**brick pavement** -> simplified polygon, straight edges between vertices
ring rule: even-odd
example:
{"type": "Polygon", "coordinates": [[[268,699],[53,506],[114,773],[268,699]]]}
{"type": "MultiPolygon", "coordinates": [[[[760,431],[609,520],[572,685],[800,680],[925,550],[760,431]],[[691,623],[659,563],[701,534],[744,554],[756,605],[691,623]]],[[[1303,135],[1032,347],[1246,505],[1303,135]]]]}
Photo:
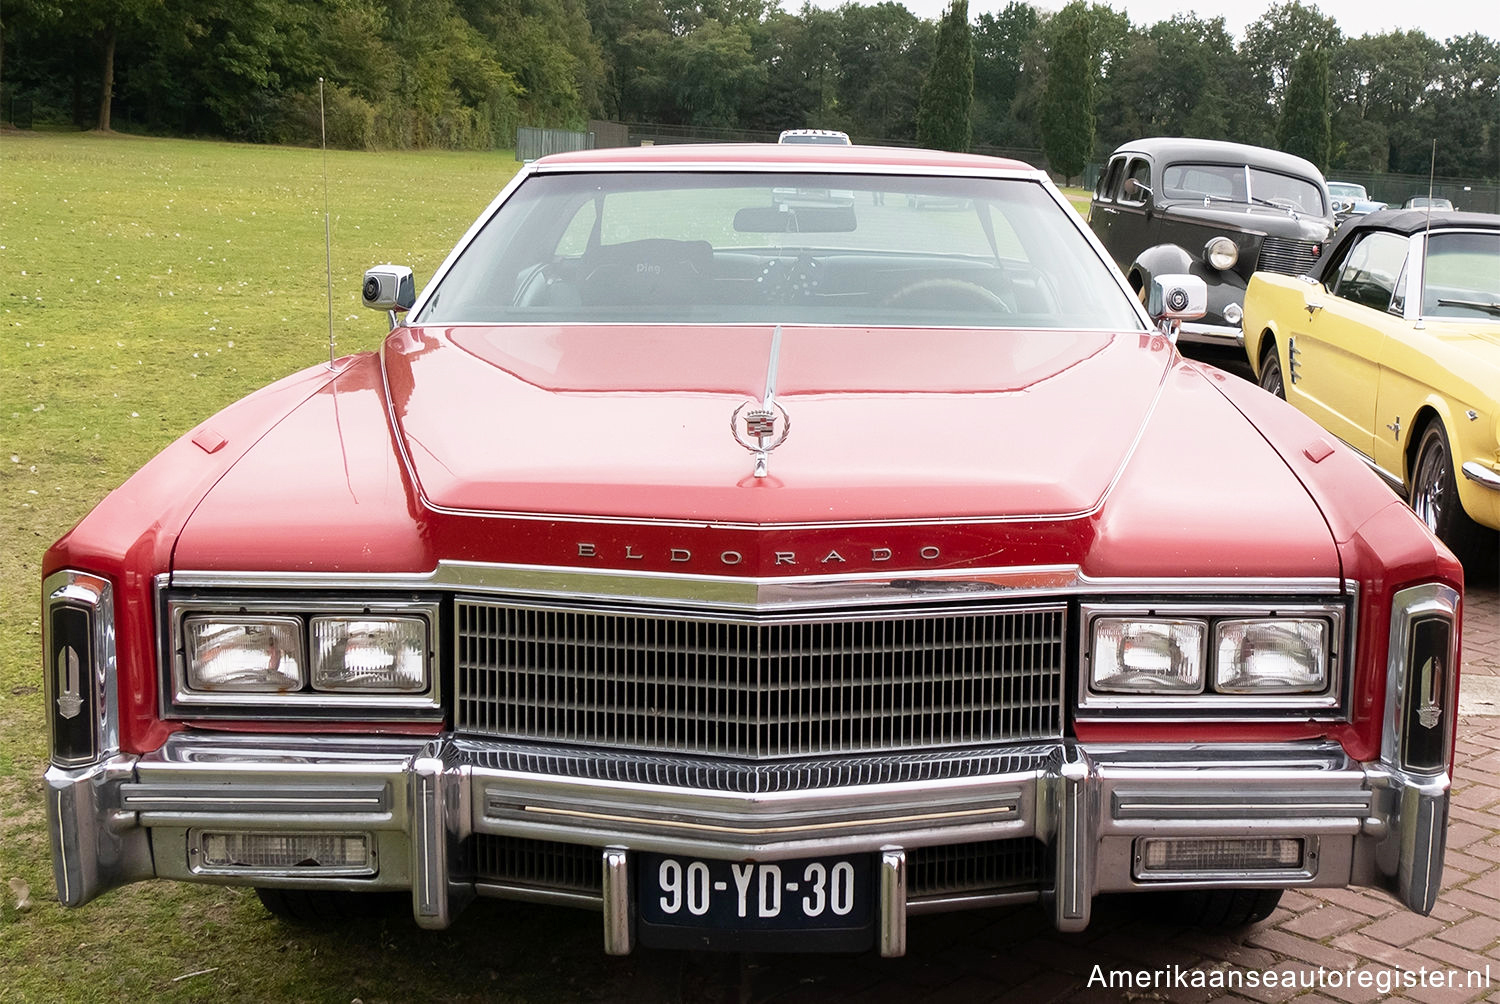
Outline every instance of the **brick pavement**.
{"type": "MultiPolygon", "coordinates": [[[[708,956],[643,951],[619,962],[604,998],[794,1004],[830,1001],[915,1002],[1015,1002],[1163,1000],[1192,1004],[1296,1001],[1300,1004],[1386,1000],[1424,1004],[1476,1001],[1500,1004],[1500,710],[1467,701],[1459,725],[1458,752],[1443,891],[1430,917],[1412,914],[1384,893],[1368,889],[1289,891],[1267,922],[1230,934],[1187,930],[1148,908],[1142,897],[1100,897],[1089,930],[1072,936],[1054,932],[1035,906],[912,918],[906,958],[798,956],[708,956]],[[1328,973],[1367,973],[1371,985],[1216,989],[1182,985],[1135,989],[1090,985],[1096,965],[1103,971],[1151,969],[1171,975],[1184,970],[1277,970],[1316,980],[1318,966],[1328,973]],[[1397,986],[1382,994],[1379,981],[1395,978],[1393,967],[1466,979],[1469,970],[1480,973],[1480,986],[1397,986]]],[[[1476,692],[1500,685],[1500,593],[1492,584],[1469,591],[1463,635],[1465,670],[1476,692]]]]}

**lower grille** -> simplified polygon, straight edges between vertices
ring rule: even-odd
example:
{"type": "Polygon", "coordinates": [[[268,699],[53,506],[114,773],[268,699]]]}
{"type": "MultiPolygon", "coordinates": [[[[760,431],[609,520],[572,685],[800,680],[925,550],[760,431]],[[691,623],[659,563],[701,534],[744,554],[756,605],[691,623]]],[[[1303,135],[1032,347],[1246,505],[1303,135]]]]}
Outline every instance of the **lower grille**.
{"type": "Polygon", "coordinates": [[[1061,735],[1066,608],[1062,604],[1023,608],[934,609],[853,615],[728,619],[702,615],[583,609],[460,598],[457,602],[455,726],[459,733],[750,758],[888,751],[1053,738],[1061,735]]]}
{"type": "MultiPolygon", "coordinates": [[[[1043,843],[1031,838],[1012,839],[914,848],[908,850],[908,901],[968,895],[983,895],[1039,889],[1049,884],[1051,856],[1043,843]]],[[[602,847],[484,834],[473,836],[468,850],[475,880],[515,887],[600,896],[603,884],[602,847]]]]}
{"type": "Polygon", "coordinates": [[[1309,274],[1317,261],[1321,245],[1316,242],[1287,238],[1267,237],[1262,245],[1257,268],[1264,270],[1295,276],[1309,274]]]}
{"type": "Polygon", "coordinates": [[[908,900],[965,895],[980,895],[1038,889],[1050,883],[1052,856],[1041,842],[1030,837],[917,848],[908,851],[908,900]]]}
{"type": "Polygon", "coordinates": [[[475,879],[481,882],[493,882],[551,891],[562,891],[596,896],[601,894],[603,886],[602,848],[549,841],[480,834],[471,839],[469,851],[475,879]]]}

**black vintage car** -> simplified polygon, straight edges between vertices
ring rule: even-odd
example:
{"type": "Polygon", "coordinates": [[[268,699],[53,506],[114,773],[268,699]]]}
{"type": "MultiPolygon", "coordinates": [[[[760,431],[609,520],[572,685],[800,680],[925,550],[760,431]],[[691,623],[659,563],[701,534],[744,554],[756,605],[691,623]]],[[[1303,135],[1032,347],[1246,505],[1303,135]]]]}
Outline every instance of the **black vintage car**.
{"type": "Polygon", "coordinates": [[[1256,269],[1298,275],[1311,271],[1334,227],[1333,213],[1325,182],[1317,168],[1302,158],[1255,146],[1199,139],[1151,138],[1124,144],[1114,152],[1093,193],[1089,223],[1137,291],[1148,289],[1154,275],[1189,273],[1203,278],[1208,287],[1208,312],[1201,321],[1182,324],[1182,341],[1226,345],[1241,345],[1242,304],[1249,277],[1256,269]]]}

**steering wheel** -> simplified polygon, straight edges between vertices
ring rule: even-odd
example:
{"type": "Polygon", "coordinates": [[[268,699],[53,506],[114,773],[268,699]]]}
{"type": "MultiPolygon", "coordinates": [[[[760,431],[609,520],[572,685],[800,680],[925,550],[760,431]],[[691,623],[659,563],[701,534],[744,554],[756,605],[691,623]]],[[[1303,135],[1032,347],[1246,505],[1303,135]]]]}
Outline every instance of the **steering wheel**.
{"type": "Polygon", "coordinates": [[[1015,305],[984,286],[965,280],[950,278],[932,278],[912,283],[898,290],[886,298],[883,305],[905,308],[975,310],[1015,312],[1015,305]]]}

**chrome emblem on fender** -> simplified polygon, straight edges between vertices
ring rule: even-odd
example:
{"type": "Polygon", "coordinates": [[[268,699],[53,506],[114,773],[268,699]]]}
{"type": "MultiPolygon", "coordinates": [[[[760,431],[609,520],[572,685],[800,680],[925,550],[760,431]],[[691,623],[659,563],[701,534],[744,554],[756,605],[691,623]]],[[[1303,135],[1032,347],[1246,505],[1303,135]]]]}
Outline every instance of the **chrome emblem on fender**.
{"type": "Polygon", "coordinates": [[[1442,674],[1442,668],[1435,656],[1424,663],[1420,673],[1419,695],[1422,702],[1418,707],[1417,716],[1419,724],[1426,729],[1432,729],[1438,724],[1441,714],[1441,708],[1437,702],[1437,691],[1442,674]]]}
{"type": "Polygon", "coordinates": [[[67,646],[59,653],[58,666],[58,696],[56,700],[59,713],[64,719],[72,719],[79,714],[82,704],[80,672],[80,661],[77,653],[72,646],[67,646]]]}
{"type": "Polygon", "coordinates": [[[748,400],[737,407],[731,417],[731,431],[737,443],[755,455],[754,478],[767,477],[769,454],[784,442],[790,430],[790,421],[785,411],[775,400],[775,386],[783,328],[778,324],[773,334],[766,380],[765,393],[760,401],[748,400]]]}

